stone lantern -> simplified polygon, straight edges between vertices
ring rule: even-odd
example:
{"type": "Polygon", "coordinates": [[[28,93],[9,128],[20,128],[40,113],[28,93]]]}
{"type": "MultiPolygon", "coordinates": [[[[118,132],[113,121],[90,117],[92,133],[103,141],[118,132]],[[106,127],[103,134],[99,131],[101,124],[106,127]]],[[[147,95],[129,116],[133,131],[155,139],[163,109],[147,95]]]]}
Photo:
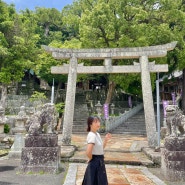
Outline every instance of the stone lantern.
{"type": "Polygon", "coordinates": [[[20,107],[20,111],[16,117],[15,124],[15,128],[12,129],[12,133],[13,132],[15,136],[14,137],[14,142],[12,146],[8,156],[10,157],[8,158],[16,158],[20,159],[21,157],[21,153],[23,146],[24,148],[25,143],[25,139],[24,139],[26,131],[25,125],[28,118],[25,112],[25,108],[26,107],[22,106],[20,107]]]}
{"type": "Polygon", "coordinates": [[[27,114],[26,116],[25,108],[26,107],[22,106],[20,107],[20,111],[16,117],[15,124],[15,128],[12,129],[13,133],[15,134],[19,133],[17,134],[21,133],[19,134],[23,133],[26,133],[25,125],[28,118],[27,114]]]}
{"type": "Polygon", "coordinates": [[[111,107],[111,115],[114,115],[115,105],[112,103],[110,107],[111,107]]]}
{"type": "Polygon", "coordinates": [[[100,116],[102,113],[102,106],[99,100],[98,103],[95,105],[98,116],[100,116]]]}

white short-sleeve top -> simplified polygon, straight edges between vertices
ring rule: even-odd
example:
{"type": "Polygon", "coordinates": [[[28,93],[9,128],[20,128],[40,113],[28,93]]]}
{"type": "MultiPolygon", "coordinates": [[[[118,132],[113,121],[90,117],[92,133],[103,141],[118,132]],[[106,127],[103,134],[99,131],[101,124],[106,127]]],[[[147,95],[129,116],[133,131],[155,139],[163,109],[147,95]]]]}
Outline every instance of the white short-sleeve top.
{"type": "Polygon", "coordinates": [[[90,131],[87,136],[87,144],[92,144],[90,143],[94,144],[94,146],[92,152],[93,155],[104,155],[103,144],[102,140],[99,133],[97,132],[95,133],[90,131]]]}

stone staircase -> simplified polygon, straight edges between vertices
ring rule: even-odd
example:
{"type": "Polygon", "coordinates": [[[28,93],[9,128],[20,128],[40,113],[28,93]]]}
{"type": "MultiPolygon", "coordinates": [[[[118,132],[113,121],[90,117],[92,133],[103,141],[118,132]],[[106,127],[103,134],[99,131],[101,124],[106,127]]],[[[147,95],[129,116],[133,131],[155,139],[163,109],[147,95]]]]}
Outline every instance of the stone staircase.
{"type": "Polygon", "coordinates": [[[87,105],[86,103],[75,103],[75,108],[74,115],[73,124],[72,133],[75,134],[85,134],[87,133],[86,128],[87,130],[87,119],[89,115],[87,105]]]}
{"type": "MultiPolygon", "coordinates": [[[[81,93],[77,94],[76,93],[76,98],[74,110],[74,115],[72,133],[75,134],[87,134],[87,130],[86,132],[87,126],[87,119],[89,115],[89,113],[86,101],[85,100],[85,96],[81,93]]],[[[138,135],[146,135],[146,128],[145,123],[144,110],[141,110],[141,111],[116,128],[110,133],[115,134],[119,134],[138,135]]],[[[162,111],[162,107],[161,110],[161,115],[163,115],[162,111]]],[[[156,113],[156,105],[155,107],[155,115],[156,113]]],[[[61,124],[61,131],[63,127],[61,124]]],[[[161,120],[163,119],[162,117],[161,120]]]]}
{"type": "MultiPolygon", "coordinates": [[[[110,132],[113,134],[120,134],[137,135],[141,135],[145,136],[146,134],[146,130],[144,114],[144,110],[141,110],[141,111],[116,128],[112,131],[110,132]]],[[[86,103],[75,103],[75,108],[73,124],[72,133],[75,134],[87,134],[87,130],[86,132],[87,126],[87,118],[89,115],[88,109],[86,103]]],[[[163,118],[161,115],[161,123],[163,119],[163,118]]],[[[161,110],[161,114],[162,116],[162,112],[161,110]]],[[[61,125],[61,129],[63,128],[61,125]]]]}
{"type": "MultiPolygon", "coordinates": [[[[139,135],[144,135],[145,137],[146,133],[145,119],[144,114],[144,109],[142,110],[132,117],[130,118],[125,122],[113,130],[111,133],[116,134],[122,134],[139,135]]],[[[160,122],[162,128],[163,122],[163,109],[161,105],[160,110],[160,122]]],[[[155,119],[157,123],[157,116],[156,105],[154,106],[155,114],[155,119]]]]}
{"type": "Polygon", "coordinates": [[[125,122],[116,128],[110,133],[114,134],[120,134],[137,135],[146,135],[146,130],[144,114],[144,110],[141,111],[132,117],[130,118],[125,122]]]}

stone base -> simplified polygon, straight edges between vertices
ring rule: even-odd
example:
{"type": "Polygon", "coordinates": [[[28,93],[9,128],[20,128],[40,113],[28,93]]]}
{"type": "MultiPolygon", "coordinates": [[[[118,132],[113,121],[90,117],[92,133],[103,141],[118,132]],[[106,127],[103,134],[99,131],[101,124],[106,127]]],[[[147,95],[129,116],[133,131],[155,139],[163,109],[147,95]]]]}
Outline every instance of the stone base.
{"type": "Polygon", "coordinates": [[[60,165],[60,157],[61,149],[58,145],[58,147],[30,147],[24,148],[22,149],[21,164],[21,171],[24,172],[30,172],[37,173],[41,172],[48,173],[56,173],[59,171],[60,165]]]}
{"type": "Polygon", "coordinates": [[[9,151],[8,156],[8,158],[19,159],[21,159],[22,152],[20,151],[9,151]]]}
{"type": "Polygon", "coordinates": [[[21,157],[22,148],[24,147],[25,143],[24,135],[20,134],[16,134],[14,138],[14,142],[12,146],[8,155],[9,158],[20,159],[21,157]]]}
{"type": "Polygon", "coordinates": [[[55,134],[42,134],[37,136],[31,135],[27,135],[25,139],[25,147],[57,147],[58,145],[58,136],[55,134]]]}
{"type": "Polygon", "coordinates": [[[61,146],[61,159],[69,158],[73,156],[76,149],[74,146],[70,145],[66,146],[61,146]]]}
{"type": "Polygon", "coordinates": [[[185,181],[185,137],[166,137],[165,139],[164,148],[161,149],[161,171],[164,176],[165,176],[166,180],[171,181],[185,181]]]}
{"type": "Polygon", "coordinates": [[[21,162],[21,171],[24,172],[29,172],[38,173],[42,172],[47,173],[56,173],[59,171],[60,165],[61,149],[59,145],[58,147],[58,136],[55,134],[42,134],[37,136],[33,135],[28,135],[25,139],[25,148],[22,149],[21,162]]]}
{"type": "Polygon", "coordinates": [[[3,134],[4,133],[4,123],[2,124],[1,122],[0,125],[0,134],[3,134]]]}
{"type": "Polygon", "coordinates": [[[6,136],[6,134],[2,133],[0,133],[0,143],[6,136]]]}

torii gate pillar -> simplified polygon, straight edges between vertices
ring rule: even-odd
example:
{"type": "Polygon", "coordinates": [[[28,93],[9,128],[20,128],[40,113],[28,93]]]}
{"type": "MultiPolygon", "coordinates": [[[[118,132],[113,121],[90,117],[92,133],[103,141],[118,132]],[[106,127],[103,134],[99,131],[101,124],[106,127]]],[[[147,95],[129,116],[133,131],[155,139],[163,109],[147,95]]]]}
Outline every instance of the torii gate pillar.
{"type": "Polygon", "coordinates": [[[53,57],[57,59],[70,59],[70,64],[62,66],[55,66],[51,68],[51,72],[55,74],[68,74],[68,82],[67,87],[65,107],[63,127],[63,137],[62,139],[63,145],[71,145],[71,139],[73,123],[74,108],[75,100],[76,84],[77,74],[80,73],[88,74],[97,73],[141,73],[142,86],[143,98],[145,117],[145,121],[146,129],[147,133],[148,143],[150,147],[156,147],[158,144],[155,118],[153,101],[151,81],[150,76],[150,72],[168,72],[168,64],[159,65],[161,64],[155,65],[155,63],[149,63],[147,58],[153,58],[162,57],[166,56],[168,50],[173,50],[177,42],[174,42],[162,45],[145,47],[127,48],[116,48],[94,49],[64,49],[54,48],[43,46],[46,51],[51,52],[53,57]],[[112,66],[112,59],[124,59],[122,58],[131,59],[138,58],[140,63],[135,65],[112,66]],[[101,59],[105,60],[104,66],[83,66],[83,64],[78,64],[78,59],[101,59]]]}
{"type": "Polygon", "coordinates": [[[150,76],[149,67],[148,57],[146,56],[142,56],[139,58],[141,69],[141,78],[142,86],[143,102],[145,114],[145,121],[146,129],[147,133],[148,145],[153,147],[157,146],[157,137],[155,115],[153,103],[152,89],[150,76]]]}
{"type": "Polygon", "coordinates": [[[63,131],[62,142],[65,146],[67,143],[67,145],[71,143],[72,126],[68,123],[73,123],[74,108],[75,102],[76,87],[77,73],[77,58],[75,57],[74,57],[70,58],[70,60],[69,70],[68,77],[67,88],[65,104],[63,127],[63,131]]]}

